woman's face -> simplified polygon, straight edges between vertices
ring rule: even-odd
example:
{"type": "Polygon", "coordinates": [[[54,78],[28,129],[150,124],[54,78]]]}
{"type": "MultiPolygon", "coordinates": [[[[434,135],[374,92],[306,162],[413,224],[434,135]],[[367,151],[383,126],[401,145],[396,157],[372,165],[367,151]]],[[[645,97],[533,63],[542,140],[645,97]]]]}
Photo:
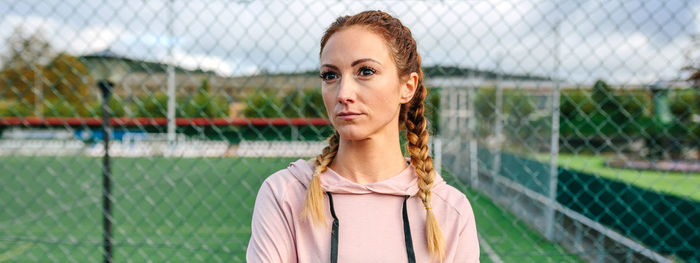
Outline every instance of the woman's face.
{"type": "Polygon", "coordinates": [[[398,118],[401,104],[406,103],[411,99],[417,83],[417,74],[413,73],[402,81],[398,75],[398,70],[382,37],[360,26],[353,26],[334,33],[327,42],[321,54],[321,60],[322,94],[329,119],[343,140],[363,140],[385,133],[398,132],[398,118]]]}

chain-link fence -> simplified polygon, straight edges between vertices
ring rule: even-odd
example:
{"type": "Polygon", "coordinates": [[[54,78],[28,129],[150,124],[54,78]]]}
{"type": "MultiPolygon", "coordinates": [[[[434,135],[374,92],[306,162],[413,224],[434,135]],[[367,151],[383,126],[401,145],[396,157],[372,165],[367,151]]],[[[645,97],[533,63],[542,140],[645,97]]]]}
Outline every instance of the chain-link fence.
{"type": "Polygon", "coordinates": [[[319,153],[332,129],[325,117],[318,76],[319,41],[323,31],[337,16],[380,8],[400,18],[414,32],[422,55],[429,95],[426,101],[431,125],[433,154],[444,178],[467,195],[475,211],[483,262],[697,262],[700,258],[700,42],[700,1],[384,1],[380,2],[248,1],[0,1],[0,220],[0,262],[93,262],[110,258],[114,261],[242,262],[250,235],[250,222],[256,191],[265,177],[299,157],[307,158],[319,153]]]}

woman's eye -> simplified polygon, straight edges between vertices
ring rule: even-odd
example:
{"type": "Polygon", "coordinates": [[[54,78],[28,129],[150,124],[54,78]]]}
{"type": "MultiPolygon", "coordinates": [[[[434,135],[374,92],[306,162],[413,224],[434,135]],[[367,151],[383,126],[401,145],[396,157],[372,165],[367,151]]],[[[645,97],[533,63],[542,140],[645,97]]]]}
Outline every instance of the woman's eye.
{"type": "Polygon", "coordinates": [[[320,76],[321,77],[323,81],[329,81],[337,78],[338,77],[336,73],[334,72],[323,72],[325,73],[321,73],[320,76]]]}
{"type": "Polygon", "coordinates": [[[361,69],[360,67],[359,74],[361,76],[369,76],[373,75],[376,71],[374,69],[367,67],[362,67],[361,69]]]}

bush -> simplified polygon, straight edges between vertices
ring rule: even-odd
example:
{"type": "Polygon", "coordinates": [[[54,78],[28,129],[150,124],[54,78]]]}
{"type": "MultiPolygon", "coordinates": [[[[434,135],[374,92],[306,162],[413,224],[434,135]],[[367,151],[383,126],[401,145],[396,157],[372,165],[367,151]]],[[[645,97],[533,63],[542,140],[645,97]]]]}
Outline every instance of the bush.
{"type": "Polygon", "coordinates": [[[246,97],[245,101],[246,105],[243,111],[243,116],[251,118],[262,118],[283,117],[280,109],[282,102],[280,98],[275,91],[258,91],[246,97]]]}
{"type": "Polygon", "coordinates": [[[298,107],[302,117],[307,118],[327,118],[327,113],[324,105],[321,88],[313,88],[315,89],[306,90],[302,91],[301,96],[297,96],[297,102],[295,103],[298,107]]]}
{"type": "Polygon", "coordinates": [[[603,112],[609,114],[618,111],[618,105],[615,100],[612,88],[608,84],[602,80],[597,80],[594,84],[591,91],[591,97],[593,101],[603,112]]]}
{"type": "Polygon", "coordinates": [[[84,115],[80,115],[83,117],[100,117],[101,115],[101,103],[99,102],[92,102],[88,104],[86,112],[84,115]]]}
{"type": "Polygon", "coordinates": [[[302,105],[305,99],[305,91],[301,90],[292,90],[281,95],[280,100],[281,101],[280,110],[282,117],[291,118],[295,118],[304,115],[302,112],[302,105]]]}
{"type": "Polygon", "coordinates": [[[427,96],[424,101],[425,109],[424,115],[428,120],[429,129],[435,133],[433,134],[439,134],[440,120],[439,114],[440,110],[440,89],[428,89],[427,96]]]}
{"type": "Polygon", "coordinates": [[[159,92],[150,96],[148,95],[137,98],[134,104],[135,109],[134,111],[136,117],[149,117],[153,118],[158,117],[166,117],[167,113],[167,105],[168,97],[165,93],[159,92]]]}
{"type": "Polygon", "coordinates": [[[42,113],[44,117],[74,117],[78,116],[78,112],[75,106],[68,102],[64,100],[46,100],[43,104],[42,113]]]}
{"type": "Polygon", "coordinates": [[[251,94],[245,97],[246,106],[243,110],[243,116],[251,118],[271,118],[275,117],[294,118],[298,117],[305,118],[311,118],[326,117],[326,111],[323,103],[323,99],[320,88],[305,90],[294,90],[287,92],[276,92],[276,90],[259,91],[251,94]]]}
{"type": "Polygon", "coordinates": [[[619,106],[618,107],[618,114],[613,116],[614,120],[619,121],[625,122],[632,121],[638,117],[647,116],[649,113],[649,107],[651,103],[649,95],[646,91],[628,91],[621,94],[614,96],[615,100],[619,106]]]}
{"type": "Polygon", "coordinates": [[[14,106],[8,101],[0,101],[0,117],[10,116],[9,115],[9,111],[11,106],[14,106]]]}
{"type": "MultiPolygon", "coordinates": [[[[94,116],[100,112],[95,113],[95,111],[100,109],[93,104],[97,104],[99,106],[99,102],[87,103],[88,102],[83,103],[73,102],[61,98],[59,99],[48,99],[43,101],[41,111],[42,116],[47,117],[77,117],[94,116]]],[[[123,116],[123,109],[122,114],[123,116]]]]}
{"type": "Polygon", "coordinates": [[[201,82],[201,84],[196,95],[190,98],[182,99],[184,98],[178,98],[176,110],[176,114],[178,117],[197,118],[217,118],[226,117],[228,114],[228,104],[225,97],[218,95],[211,95],[208,79],[204,78],[201,82]]]}
{"type": "MultiPolygon", "coordinates": [[[[41,115],[45,117],[68,117],[91,116],[91,104],[82,104],[74,105],[64,100],[51,99],[53,100],[45,100],[41,106],[41,115]]],[[[35,116],[35,110],[34,105],[23,101],[17,102],[11,102],[5,101],[0,103],[0,117],[22,117],[35,116]]]]}
{"type": "Polygon", "coordinates": [[[528,95],[521,91],[515,90],[510,90],[508,91],[504,91],[503,98],[503,112],[509,116],[508,118],[515,121],[523,120],[527,120],[534,111],[535,110],[534,103],[535,103],[531,96],[528,95]]]}
{"type": "Polygon", "coordinates": [[[484,122],[492,122],[494,117],[496,102],[496,89],[492,87],[482,88],[477,89],[474,104],[477,120],[484,122]]]}
{"type": "Polygon", "coordinates": [[[6,114],[8,114],[5,116],[12,117],[23,117],[32,116],[33,114],[33,108],[28,104],[26,104],[21,102],[17,102],[11,105],[10,105],[6,114]]]}
{"type": "MultiPolygon", "coordinates": [[[[535,109],[535,102],[532,97],[521,91],[503,89],[501,112],[504,124],[514,124],[518,127],[526,125],[535,109]]],[[[497,90],[492,86],[487,88],[482,88],[477,90],[474,102],[474,105],[478,122],[478,136],[483,137],[491,135],[495,119],[497,90]]]]}
{"type": "Polygon", "coordinates": [[[522,142],[523,139],[533,137],[536,130],[533,126],[533,122],[532,115],[535,110],[535,102],[531,96],[519,90],[505,90],[503,96],[503,109],[504,121],[503,119],[506,134],[512,137],[516,137],[516,142],[522,142]]]}
{"type": "Polygon", "coordinates": [[[564,119],[581,121],[585,119],[584,117],[589,115],[596,110],[595,106],[590,95],[590,90],[577,89],[573,90],[566,90],[561,92],[560,99],[560,117],[564,119]]]}
{"type": "Polygon", "coordinates": [[[669,100],[671,111],[675,118],[685,121],[689,120],[693,114],[700,114],[700,97],[695,89],[688,89],[684,90],[673,90],[669,91],[669,100]]]}
{"type": "MultiPolygon", "coordinates": [[[[186,97],[180,96],[176,97],[176,104],[175,113],[176,117],[193,118],[220,118],[228,116],[228,103],[225,96],[217,95],[213,95],[209,93],[208,82],[204,79],[199,90],[194,96],[186,97]]],[[[136,99],[131,107],[135,117],[140,117],[163,118],[167,117],[168,97],[164,92],[159,92],[149,96],[143,96],[136,99]]]]}
{"type": "Polygon", "coordinates": [[[125,117],[126,115],[126,106],[124,100],[117,96],[112,95],[108,101],[108,107],[110,108],[111,112],[110,112],[112,117],[125,117]]]}
{"type": "Polygon", "coordinates": [[[205,118],[219,118],[227,116],[228,105],[225,97],[221,96],[217,96],[199,93],[190,99],[181,99],[182,101],[177,103],[178,105],[177,115],[180,117],[196,118],[200,117],[205,118]]]}

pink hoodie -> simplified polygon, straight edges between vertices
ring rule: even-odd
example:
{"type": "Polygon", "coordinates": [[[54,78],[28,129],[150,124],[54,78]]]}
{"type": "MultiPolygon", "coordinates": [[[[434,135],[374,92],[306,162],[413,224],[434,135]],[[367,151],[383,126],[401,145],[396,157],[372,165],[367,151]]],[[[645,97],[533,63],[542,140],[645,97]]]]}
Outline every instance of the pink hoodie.
{"type": "MultiPolygon", "coordinates": [[[[329,168],[320,177],[323,190],[332,194],[333,206],[339,223],[338,236],[338,262],[408,262],[402,215],[403,203],[406,195],[410,195],[406,205],[416,262],[438,262],[429,255],[426,244],[425,229],[425,210],[417,192],[417,176],[412,165],[400,173],[386,180],[365,185],[355,183],[339,175],[329,168]]],[[[301,219],[307,187],[313,175],[313,163],[299,159],[288,167],[269,176],[260,188],[255,204],[252,222],[252,233],[247,252],[247,262],[330,262],[331,238],[331,227],[332,221],[328,195],[324,197],[328,226],[312,226],[310,222],[301,219]]],[[[479,262],[479,248],[473,211],[465,195],[448,184],[437,174],[432,191],[432,207],[445,239],[446,251],[445,262],[479,262]]]]}

